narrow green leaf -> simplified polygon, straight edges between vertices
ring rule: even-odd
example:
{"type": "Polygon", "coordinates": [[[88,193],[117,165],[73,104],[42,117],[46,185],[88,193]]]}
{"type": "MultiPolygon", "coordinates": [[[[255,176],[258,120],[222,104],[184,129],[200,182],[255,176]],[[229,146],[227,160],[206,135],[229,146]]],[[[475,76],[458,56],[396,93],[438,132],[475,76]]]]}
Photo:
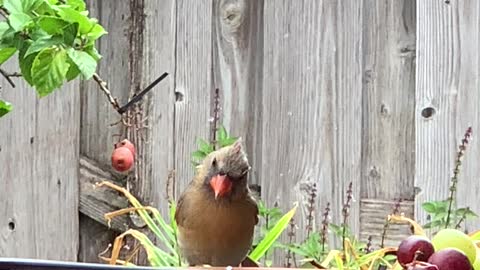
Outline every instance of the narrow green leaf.
{"type": "Polygon", "coordinates": [[[63,32],[63,28],[69,24],[70,23],[60,18],[53,16],[42,16],[38,19],[38,23],[41,29],[42,29],[51,35],[58,34],[62,34],[63,32]]]}
{"type": "Polygon", "coordinates": [[[32,22],[32,18],[26,14],[22,13],[13,13],[9,15],[9,22],[12,28],[16,31],[22,31],[26,25],[32,22]]]}
{"type": "Polygon", "coordinates": [[[82,74],[87,80],[91,78],[95,72],[96,71],[97,63],[88,53],[81,51],[76,50],[70,47],[67,51],[68,55],[70,58],[76,65],[82,74]]]}
{"type": "Polygon", "coordinates": [[[0,65],[1,65],[7,61],[17,50],[16,48],[8,47],[10,48],[6,48],[0,49],[0,65]]]}
{"type": "Polygon", "coordinates": [[[254,261],[258,261],[272,245],[278,238],[281,234],[287,227],[290,221],[293,217],[299,204],[295,204],[295,206],[280,219],[275,225],[266,235],[264,238],[248,256],[254,261]]]}
{"type": "Polygon", "coordinates": [[[51,48],[53,46],[61,44],[63,42],[63,38],[60,36],[46,36],[34,41],[29,47],[24,56],[25,57],[26,57],[34,53],[36,53],[42,50],[47,48],[51,48]]]}
{"type": "Polygon", "coordinates": [[[43,97],[49,94],[54,90],[60,87],[63,83],[66,78],[66,74],[69,68],[69,65],[67,61],[67,55],[65,50],[56,48],[46,48],[39,53],[36,57],[33,63],[31,71],[32,73],[32,80],[40,97],[43,97]]]}
{"type": "Polygon", "coordinates": [[[8,113],[13,109],[13,105],[10,103],[0,99],[0,117],[1,117],[8,113]]]}

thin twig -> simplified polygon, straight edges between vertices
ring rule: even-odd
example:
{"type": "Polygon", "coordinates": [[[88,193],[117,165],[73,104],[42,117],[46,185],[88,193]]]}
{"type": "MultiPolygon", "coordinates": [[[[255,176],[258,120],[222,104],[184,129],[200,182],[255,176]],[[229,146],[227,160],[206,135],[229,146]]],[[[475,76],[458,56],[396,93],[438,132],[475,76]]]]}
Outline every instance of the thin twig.
{"type": "Polygon", "coordinates": [[[9,15],[8,9],[7,11],[4,7],[0,7],[0,13],[6,20],[9,15]]]}
{"type": "Polygon", "coordinates": [[[93,76],[94,81],[99,85],[101,91],[104,92],[105,96],[106,96],[110,103],[118,113],[120,107],[116,98],[113,97],[110,91],[107,86],[107,83],[103,80],[100,77],[97,73],[94,73],[93,76]]]}
{"type": "Polygon", "coordinates": [[[17,72],[11,73],[11,74],[2,69],[0,69],[0,74],[7,80],[10,85],[14,88],[16,87],[15,83],[13,82],[11,78],[14,77],[19,77],[23,76],[21,74],[17,72]]]}

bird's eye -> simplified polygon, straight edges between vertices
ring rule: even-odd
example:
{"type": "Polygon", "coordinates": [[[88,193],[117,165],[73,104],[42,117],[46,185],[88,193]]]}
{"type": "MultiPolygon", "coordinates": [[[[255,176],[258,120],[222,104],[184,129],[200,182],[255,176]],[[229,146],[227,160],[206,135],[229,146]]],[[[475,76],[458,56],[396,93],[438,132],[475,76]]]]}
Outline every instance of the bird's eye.
{"type": "Polygon", "coordinates": [[[212,167],[216,167],[217,165],[217,161],[215,157],[214,157],[212,161],[212,167]]]}

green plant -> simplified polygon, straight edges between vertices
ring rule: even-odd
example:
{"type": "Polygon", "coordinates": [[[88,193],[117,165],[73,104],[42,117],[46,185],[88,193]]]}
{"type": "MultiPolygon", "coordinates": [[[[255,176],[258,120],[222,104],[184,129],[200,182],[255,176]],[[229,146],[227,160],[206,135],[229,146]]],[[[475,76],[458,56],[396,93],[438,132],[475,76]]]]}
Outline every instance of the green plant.
{"type": "MultiPolygon", "coordinates": [[[[283,214],[281,210],[276,205],[272,208],[268,208],[262,200],[258,201],[259,217],[261,221],[261,224],[259,228],[259,231],[254,239],[253,244],[253,249],[257,247],[262,239],[264,239],[267,234],[271,231],[281,218],[283,214]]],[[[269,250],[266,250],[264,257],[264,264],[267,266],[271,266],[272,262],[269,258],[269,250]]],[[[276,240],[272,245],[272,249],[278,246],[278,242],[276,240]]]]}
{"type": "MultiPolygon", "coordinates": [[[[60,87],[66,82],[77,78],[90,79],[94,74],[101,56],[94,45],[98,39],[107,33],[95,18],[90,18],[84,0],[2,0],[0,4],[0,11],[7,21],[0,22],[0,66],[18,52],[18,62],[21,73],[15,76],[21,76],[30,86],[34,87],[39,97],[44,97],[60,87]]],[[[13,106],[5,101],[0,100],[0,117],[12,110],[13,106]]],[[[13,84],[9,78],[12,75],[2,70],[2,74],[13,84]]]]}
{"type": "Polygon", "coordinates": [[[466,220],[478,217],[479,216],[468,207],[460,208],[456,208],[456,197],[455,199],[457,188],[458,178],[460,171],[460,167],[462,163],[462,158],[464,157],[466,148],[472,135],[472,128],[468,126],[460,145],[456,157],[455,166],[451,180],[451,184],[449,190],[450,194],[447,199],[438,201],[430,201],[422,203],[422,208],[430,215],[430,221],[422,226],[425,228],[431,229],[452,228],[460,228],[462,222],[466,220]]]}

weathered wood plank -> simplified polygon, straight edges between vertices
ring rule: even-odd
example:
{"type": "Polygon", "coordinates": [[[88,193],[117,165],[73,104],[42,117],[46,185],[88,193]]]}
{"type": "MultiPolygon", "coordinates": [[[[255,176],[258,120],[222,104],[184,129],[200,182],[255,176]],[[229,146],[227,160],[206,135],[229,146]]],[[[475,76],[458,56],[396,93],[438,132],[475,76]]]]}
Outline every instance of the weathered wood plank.
{"type": "MultiPolygon", "coordinates": [[[[124,196],[115,191],[105,188],[99,188],[94,185],[103,181],[108,181],[113,182],[114,177],[111,173],[101,170],[95,162],[84,157],[80,158],[80,173],[79,184],[80,190],[79,211],[83,214],[103,225],[108,226],[107,220],[104,218],[104,214],[128,207],[128,201],[124,196]]],[[[112,229],[121,232],[128,230],[128,220],[127,216],[121,216],[113,219],[110,225],[112,229]]]]}
{"type": "MultiPolygon", "coordinates": [[[[80,214],[80,229],[79,248],[78,261],[82,262],[95,263],[106,263],[97,256],[109,247],[109,245],[113,243],[116,235],[116,232],[112,230],[105,230],[105,226],[97,221],[92,219],[85,215],[80,214]],[[104,250],[98,249],[103,247],[104,250]]],[[[111,252],[108,252],[102,256],[109,257],[111,252]]]]}
{"type": "MultiPolygon", "coordinates": [[[[39,258],[75,261],[78,250],[78,187],[76,179],[78,179],[78,156],[79,140],[78,140],[80,112],[78,88],[78,82],[73,82],[40,100],[35,91],[20,80],[15,80],[18,88],[12,89],[2,77],[0,81],[2,88],[1,96],[14,104],[15,110],[0,119],[1,129],[8,129],[0,138],[0,162],[2,168],[0,172],[0,189],[2,193],[0,202],[0,256],[7,257],[39,258]]],[[[1,67],[11,72],[18,71],[15,59],[1,67]]]]}
{"type": "Polygon", "coordinates": [[[393,200],[397,198],[408,199],[413,199],[413,188],[415,147],[414,118],[415,88],[415,1],[384,2],[380,1],[365,1],[364,14],[364,82],[364,94],[362,146],[362,198],[388,199],[393,200]]]}
{"type": "MultiPolygon", "coordinates": [[[[262,146],[262,161],[263,165],[261,174],[262,190],[267,203],[279,201],[283,209],[291,207],[293,201],[302,202],[297,218],[300,229],[297,240],[303,240],[307,210],[305,206],[306,194],[302,187],[309,181],[316,182],[319,192],[316,206],[318,217],[327,202],[331,202],[333,222],[340,223],[343,200],[349,182],[355,182],[353,198],[359,198],[361,145],[361,98],[351,98],[357,96],[362,86],[361,73],[362,53],[362,1],[345,2],[341,1],[303,1],[294,3],[290,1],[265,1],[264,36],[264,65],[262,111],[262,146]]],[[[359,207],[357,202],[352,204],[350,215],[350,224],[354,232],[358,234],[359,207]]],[[[279,256],[277,263],[281,263],[279,256]]]]}
{"type": "MultiPolygon", "coordinates": [[[[385,222],[386,217],[390,212],[392,207],[383,208],[386,202],[378,201],[381,211],[377,212],[368,211],[369,208],[376,209],[375,203],[379,200],[386,200],[393,205],[398,199],[413,200],[414,195],[415,151],[415,119],[413,110],[415,102],[415,32],[416,28],[415,13],[415,1],[397,1],[393,2],[375,1],[364,1],[364,12],[363,55],[364,61],[363,80],[362,153],[360,235],[361,239],[366,240],[371,234],[375,247],[381,243],[380,235],[385,222]],[[376,199],[365,201],[367,198],[376,199]]],[[[404,225],[402,230],[390,230],[385,245],[398,245],[397,241],[412,233],[404,225]]],[[[413,204],[404,205],[411,208],[403,211],[413,214],[413,204]]]]}
{"type": "Polygon", "coordinates": [[[260,115],[262,66],[263,22],[263,9],[264,1],[228,0],[215,0],[213,14],[214,19],[213,40],[213,57],[214,85],[220,89],[222,108],[223,124],[232,135],[243,137],[252,167],[250,177],[252,183],[259,183],[258,177],[261,160],[261,153],[260,148],[255,146],[260,144],[260,117],[255,117],[260,115]]]}
{"type": "Polygon", "coordinates": [[[180,0],[176,1],[177,9],[177,14],[182,14],[176,17],[176,54],[175,91],[178,98],[175,104],[175,120],[174,149],[175,169],[177,173],[177,196],[182,192],[188,182],[192,179],[194,170],[191,160],[191,153],[197,149],[196,138],[209,138],[210,130],[210,110],[211,98],[213,91],[211,70],[212,66],[211,54],[212,50],[212,4],[205,1],[194,1],[180,0]]]}
{"type": "MultiPolygon", "coordinates": [[[[130,1],[93,1],[87,0],[88,8],[93,17],[96,17],[109,33],[97,43],[98,48],[103,57],[100,62],[97,71],[100,76],[106,81],[113,95],[124,105],[127,101],[130,88],[129,57],[129,37],[130,23],[129,19],[130,11],[130,1]]],[[[112,126],[110,125],[120,120],[120,116],[107,101],[103,93],[98,90],[98,85],[92,81],[82,83],[81,100],[81,128],[80,137],[81,145],[80,149],[81,155],[90,159],[98,167],[105,171],[111,168],[111,155],[114,143],[119,139],[113,135],[125,134],[121,125],[112,126]]],[[[95,260],[92,254],[98,254],[108,246],[107,239],[100,241],[87,241],[91,236],[101,234],[102,226],[105,234],[112,238],[115,234],[99,223],[98,226],[85,227],[90,225],[92,221],[82,217],[80,225],[82,243],[78,259],[88,261],[95,260]]],[[[84,173],[79,184],[83,193],[80,198],[80,206],[83,212],[88,213],[87,209],[95,209],[100,211],[90,213],[90,216],[96,216],[96,222],[104,222],[102,211],[116,210],[111,208],[103,202],[99,202],[98,209],[92,204],[88,207],[87,202],[94,203],[100,192],[104,192],[108,196],[106,189],[94,190],[92,186],[84,183],[85,175],[84,173]],[[84,192],[88,189],[92,192],[84,192]]],[[[126,216],[113,220],[115,228],[120,229],[127,220],[126,216]]],[[[88,172],[83,166],[82,173],[88,172]]]]}
{"type": "MultiPolygon", "coordinates": [[[[426,220],[425,212],[421,208],[421,202],[434,199],[439,200],[449,197],[448,190],[455,163],[455,152],[467,127],[471,125],[475,133],[479,132],[479,115],[478,102],[480,95],[478,90],[479,76],[479,58],[478,54],[479,40],[479,27],[478,23],[480,6],[477,1],[450,1],[450,5],[442,1],[419,1],[417,4],[418,14],[417,18],[418,24],[418,47],[416,127],[417,149],[416,155],[417,173],[415,185],[422,191],[417,198],[416,211],[417,218],[422,221],[426,220]]],[[[475,211],[480,211],[477,198],[480,185],[478,181],[480,174],[478,168],[479,149],[474,141],[472,147],[468,147],[465,159],[462,165],[458,187],[458,202],[460,206],[470,206],[475,211]]],[[[478,220],[469,224],[470,229],[477,228],[480,223],[478,220]]]]}
{"type": "MultiPolygon", "coordinates": [[[[397,214],[403,214],[409,218],[414,218],[413,208],[414,202],[412,201],[393,202],[389,200],[371,199],[362,199],[360,202],[360,226],[359,235],[361,240],[366,242],[369,237],[372,237],[372,242],[373,248],[379,248],[381,244],[385,224],[388,215],[392,214],[398,203],[397,214]]],[[[399,242],[407,236],[412,234],[409,224],[398,224],[390,223],[385,233],[384,246],[398,246],[399,242]]]]}

